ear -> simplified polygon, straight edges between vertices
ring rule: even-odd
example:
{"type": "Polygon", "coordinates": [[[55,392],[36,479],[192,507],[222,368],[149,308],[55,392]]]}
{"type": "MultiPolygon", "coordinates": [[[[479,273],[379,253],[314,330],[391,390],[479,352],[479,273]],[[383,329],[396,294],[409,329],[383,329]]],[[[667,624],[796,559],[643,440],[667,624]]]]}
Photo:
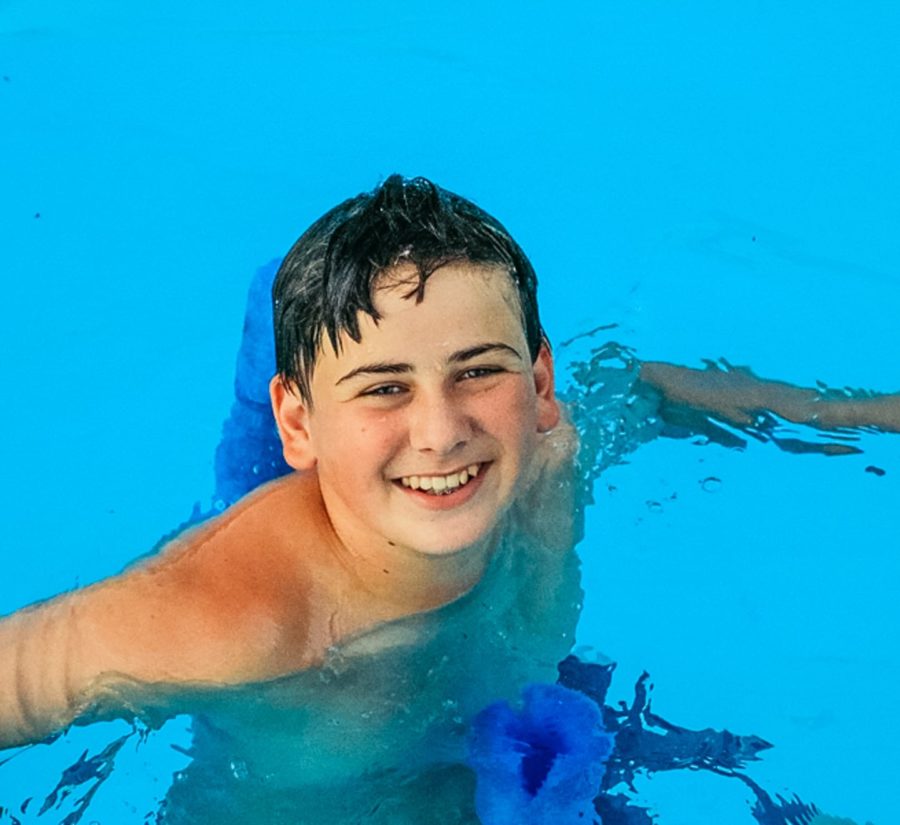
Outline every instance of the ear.
{"type": "Polygon", "coordinates": [[[276,375],[270,382],[269,389],[272,409],[282,444],[284,459],[295,470],[311,470],[316,463],[309,432],[309,411],[307,403],[303,400],[295,386],[286,385],[280,376],[276,375]]]}
{"type": "Polygon", "coordinates": [[[553,357],[546,343],[542,343],[538,356],[533,365],[533,369],[537,399],[537,426],[538,432],[547,432],[556,427],[560,419],[560,410],[555,391],[553,357]]]}

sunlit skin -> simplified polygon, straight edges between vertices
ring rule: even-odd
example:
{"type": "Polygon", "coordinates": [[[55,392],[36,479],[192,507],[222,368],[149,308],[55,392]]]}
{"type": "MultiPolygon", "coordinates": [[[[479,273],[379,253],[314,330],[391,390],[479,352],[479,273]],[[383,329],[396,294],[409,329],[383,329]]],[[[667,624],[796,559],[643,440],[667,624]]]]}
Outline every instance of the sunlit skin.
{"type": "Polygon", "coordinates": [[[544,346],[534,364],[529,354],[515,292],[506,272],[457,262],[440,268],[429,278],[421,303],[408,296],[416,278],[411,266],[385,272],[373,296],[380,320],[362,314],[359,343],[344,334],[337,352],[326,342],[311,379],[311,406],[275,378],[272,383],[273,406],[289,463],[296,469],[315,471],[325,505],[349,567],[368,591],[396,601],[442,602],[467,591],[479,578],[494,542],[493,530],[525,482],[544,434],[559,422],[559,409],[554,395],[552,358],[544,346]],[[442,476],[478,465],[478,475],[451,494],[437,497],[402,485],[402,478],[442,476]]]}
{"type": "MultiPolygon", "coordinates": [[[[571,458],[577,442],[570,425],[561,420],[553,384],[553,361],[545,346],[533,362],[527,348],[516,295],[506,272],[459,262],[439,268],[427,282],[421,303],[408,296],[415,278],[405,266],[383,273],[373,297],[381,320],[360,316],[361,341],[344,337],[336,351],[326,342],[312,371],[312,404],[276,377],[271,384],[272,403],[288,463],[299,471],[257,489],[218,517],[180,536],[151,558],[112,578],[0,620],[0,748],[37,740],[70,723],[119,681],[219,686],[271,679],[321,664],[328,649],[388,621],[446,604],[470,590],[482,575],[502,529],[512,528],[544,550],[569,550],[573,541],[571,458]],[[452,476],[475,465],[475,477],[450,485],[453,494],[435,497],[402,480],[452,476]]],[[[900,394],[861,399],[836,398],[739,373],[718,374],[651,362],[642,367],[641,379],[674,403],[689,404],[741,424],[757,408],[819,426],[874,426],[900,432],[900,394]]],[[[553,592],[551,564],[542,576],[543,592],[553,592]]],[[[110,716],[130,712],[111,704],[110,716]]]]}
{"type": "Polygon", "coordinates": [[[273,406],[288,462],[299,471],[262,487],[211,521],[178,537],[159,553],[122,574],[9,617],[0,626],[0,747],[36,740],[71,722],[124,677],[146,683],[236,684],[271,679],[320,664],[328,648],[393,619],[440,606],[468,591],[481,578],[504,517],[518,496],[542,503],[542,524],[547,522],[560,486],[544,497],[537,490],[548,466],[572,453],[553,392],[552,358],[545,347],[533,364],[528,352],[515,294],[504,271],[453,263],[438,270],[429,280],[421,303],[406,298],[408,270],[387,272],[374,296],[381,320],[361,317],[362,341],[343,340],[339,353],[326,346],[314,368],[311,407],[277,378],[271,383],[273,406]],[[403,477],[441,475],[475,464],[479,473],[449,496],[435,497],[403,485],[403,477]]]}

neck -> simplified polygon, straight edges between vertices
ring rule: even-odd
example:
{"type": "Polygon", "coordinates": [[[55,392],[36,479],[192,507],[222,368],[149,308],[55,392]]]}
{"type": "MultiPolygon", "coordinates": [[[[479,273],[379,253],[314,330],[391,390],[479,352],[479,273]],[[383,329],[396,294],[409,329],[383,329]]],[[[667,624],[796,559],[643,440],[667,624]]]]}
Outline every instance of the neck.
{"type": "Polygon", "coordinates": [[[335,538],[334,553],[356,588],[361,589],[390,614],[402,614],[426,611],[448,604],[468,592],[479,582],[496,547],[499,534],[497,528],[477,543],[448,554],[430,554],[395,544],[381,537],[374,539],[339,523],[325,501],[325,506],[335,538]]]}

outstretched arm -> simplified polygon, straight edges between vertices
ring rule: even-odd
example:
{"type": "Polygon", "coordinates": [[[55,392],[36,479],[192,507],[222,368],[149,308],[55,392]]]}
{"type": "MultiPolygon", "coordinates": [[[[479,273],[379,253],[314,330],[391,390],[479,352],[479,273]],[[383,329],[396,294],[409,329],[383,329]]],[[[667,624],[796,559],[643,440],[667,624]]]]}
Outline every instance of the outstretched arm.
{"type": "Polygon", "coordinates": [[[293,475],[249,496],[220,516],[175,539],[158,554],[113,577],[0,619],[0,748],[38,741],[72,722],[137,715],[133,697],[152,703],[188,687],[234,685],[277,678],[317,662],[326,643],[310,635],[310,604],[302,550],[293,539],[309,521],[302,503],[304,491],[313,482],[293,475]]]}
{"type": "Polygon", "coordinates": [[[660,393],[666,402],[699,410],[738,426],[753,424],[757,413],[768,411],[788,421],[826,429],[849,427],[874,427],[887,432],[900,433],[900,393],[854,397],[840,395],[809,388],[801,388],[784,382],[761,379],[744,370],[696,369],[659,362],[646,362],[640,366],[640,380],[660,393]]]}
{"type": "Polygon", "coordinates": [[[157,672],[162,676],[170,658],[164,649],[173,636],[173,628],[164,626],[174,607],[171,603],[149,605],[142,587],[133,588],[125,578],[114,578],[24,609],[0,621],[0,748],[36,742],[84,717],[108,718],[125,709],[107,706],[98,715],[100,695],[113,699],[106,688],[130,678],[153,682],[157,672]]]}
{"type": "Polygon", "coordinates": [[[0,749],[39,741],[78,720],[95,720],[136,715],[122,692],[139,685],[150,688],[191,682],[228,681],[230,664],[245,657],[238,630],[231,633],[235,650],[227,642],[214,608],[196,609],[208,600],[206,592],[187,595],[169,584],[153,581],[167,577],[138,570],[24,609],[0,621],[0,749]]]}
{"type": "Polygon", "coordinates": [[[77,712],[75,695],[77,691],[68,666],[73,634],[77,633],[71,596],[66,596],[46,604],[24,610],[0,622],[0,743],[1,748],[37,741],[72,721],[77,712]]]}

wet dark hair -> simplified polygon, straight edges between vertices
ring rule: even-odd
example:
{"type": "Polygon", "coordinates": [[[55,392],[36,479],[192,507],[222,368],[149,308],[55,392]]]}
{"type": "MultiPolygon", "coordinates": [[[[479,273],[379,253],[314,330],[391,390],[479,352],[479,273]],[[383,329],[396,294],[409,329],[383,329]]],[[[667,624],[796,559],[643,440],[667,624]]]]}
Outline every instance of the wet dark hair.
{"type": "Polygon", "coordinates": [[[409,261],[417,268],[418,280],[408,297],[422,302],[427,279],[444,264],[461,261],[504,268],[517,290],[526,339],[532,360],[536,360],[544,335],[538,315],[535,271],[524,253],[501,223],[467,199],[445,190],[423,177],[408,179],[394,174],[372,191],[344,201],[317,220],[295,243],[280,266],[273,287],[276,369],[288,388],[295,385],[303,400],[311,404],[310,381],[325,333],[337,353],[342,332],[360,342],[359,311],[365,312],[377,322],[380,318],[373,304],[373,289],[380,274],[392,266],[409,261]]]}

